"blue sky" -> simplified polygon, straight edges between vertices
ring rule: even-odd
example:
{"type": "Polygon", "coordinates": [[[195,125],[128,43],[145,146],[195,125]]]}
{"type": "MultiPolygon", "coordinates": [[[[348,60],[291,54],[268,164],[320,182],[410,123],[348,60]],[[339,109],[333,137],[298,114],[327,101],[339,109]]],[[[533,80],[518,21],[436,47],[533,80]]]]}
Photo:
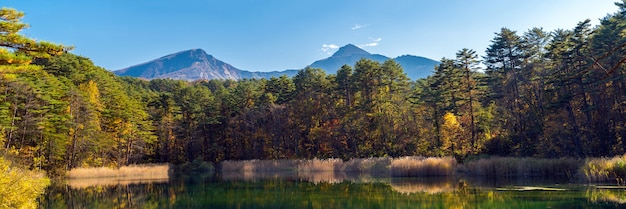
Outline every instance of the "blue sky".
{"type": "Polygon", "coordinates": [[[341,46],[352,43],[370,52],[392,57],[408,54],[422,56],[437,60],[446,57],[452,58],[459,49],[466,48],[474,49],[482,55],[499,28],[506,27],[515,30],[520,34],[534,27],[541,27],[548,32],[558,28],[571,29],[581,20],[590,19],[595,26],[599,19],[617,11],[614,0],[526,0],[522,1],[504,0],[436,0],[431,1],[413,0],[239,0],[218,1],[198,0],[175,1],[145,0],[124,1],[120,0],[86,1],[50,0],[2,0],[3,7],[11,7],[26,13],[23,21],[31,25],[22,34],[36,39],[76,46],[73,53],[90,58],[96,64],[112,71],[151,60],[171,53],[194,48],[201,48],[217,58],[243,70],[266,71],[302,68],[316,60],[326,58],[341,46]]]}

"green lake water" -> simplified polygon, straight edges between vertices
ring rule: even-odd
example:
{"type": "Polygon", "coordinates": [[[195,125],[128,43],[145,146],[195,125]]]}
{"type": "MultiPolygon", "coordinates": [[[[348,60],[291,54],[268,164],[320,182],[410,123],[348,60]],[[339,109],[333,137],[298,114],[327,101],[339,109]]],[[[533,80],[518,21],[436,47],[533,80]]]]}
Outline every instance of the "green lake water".
{"type": "Polygon", "coordinates": [[[580,184],[572,184],[557,180],[535,179],[507,179],[485,178],[470,179],[461,177],[441,178],[400,178],[378,177],[370,175],[352,175],[330,173],[287,174],[283,173],[264,174],[238,173],[234,174],[198,175],[160,179],[129,180],[121,179],[106,180],[96,179],[78,182],[70,181],[51,186],[40,203],[41,208],[325,208],[488,208],[626,208],[626,190],[621,187],[608,187],[580,184]]]}

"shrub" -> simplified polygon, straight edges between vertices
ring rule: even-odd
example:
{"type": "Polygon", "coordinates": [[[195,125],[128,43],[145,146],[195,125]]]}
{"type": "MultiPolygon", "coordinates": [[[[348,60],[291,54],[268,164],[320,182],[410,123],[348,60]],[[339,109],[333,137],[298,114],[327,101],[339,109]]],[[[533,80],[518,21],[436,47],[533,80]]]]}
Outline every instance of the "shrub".
{"type": "Polygon", "coordinates": [[[44,193],[45,189],[50,183],[50,181],[43,173],[29,170],[14,165],[3,157],[0,157],[0,208],[37,208],[37,198],[44,193]]]}
{"type": "Polygon", "coordinates": [[[190,173],[207,172],[211,172],[215,171],[213,165],[200,159],[201,158],[198,158],[194,160],[194,161],[181,164],[182,165],[173,166],[172,169],[174,173],[190,173]]]}
{"type": "Polygon", "coordinates": [[[602,182],[617,181],[618,184],[623,184],[626,177],[626,155],[622,155],[611,158],[595,158],[587,159],[584,164],[579,171],[579,175],[585,179],[589,182],[602,182]]]}

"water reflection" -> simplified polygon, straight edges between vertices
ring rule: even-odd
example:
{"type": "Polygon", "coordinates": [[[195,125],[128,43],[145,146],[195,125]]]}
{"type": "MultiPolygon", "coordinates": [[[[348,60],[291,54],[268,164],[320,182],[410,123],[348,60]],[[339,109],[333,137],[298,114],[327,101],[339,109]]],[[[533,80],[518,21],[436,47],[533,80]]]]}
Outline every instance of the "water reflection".
{"type": "Polygon", "coordinates": [[[122,180],[91,182],[91,184],[75,182],[68,182],[50,187],[46,196],[41,202],[41,208],[619,208],[626,205],[626,193],[624,189],[611,189],[572,184],[565,182],[524,179],[476,179],[461,177],[433,178],[394,178],[377,174],[358,174],[338,172],[266,172],[199,174],[183,176],[172,176],[167,182],[162,179],[154,180],[126,181],[122,180]],[[544,191],[538,190],[528,191],[498,190],[498,188],[514,188],[520,186],[543,186],[563,189],[563,191],[544,191]]]}
{"type": "Polygon", "coordinates": [[[141,179],[135,178],[113,177],[109,177],[105,178],[91,178],[69,179],[64,182],[70,187],[74,189],[83,189],[91,187],[100,186],[110,187],[113,186],[124,186],[134,184],[144,184],[167,183],[169,180],[169,178],[163,178],[141,179]]]}
{"type": "Polygon", "coordinates": [[[380,183],[388,185],[392,190],[402,194],[410,194],[423,192],[433,194],[445,192],[453,192],[459,186],[467,186],[464,181],[459,182],[458,178],[450,177],[407,178],[392,178],[383,174],[357,173],[333,172],[294,172],[290,171],[268,172],[256,172],[248,171],[246,172],[228,172],[222,173],[219,179],[226,181],[260,181],[273,179],[290,180],[295,180],[309,182],[315,184],[325,183],[336,184],[344,182],[359,183],[380,183]]]}
{"type": "Polygon", "coordinates": [[[602,186],[600,187],[594,187],[590,188],[587,192],[587,197],[593,202],[602,202],[611,203],[619,205],[626,205],[626,188],[622,187],[606,187],[602,186]]]}
{"type": "Polygon", "coordinates": [[[437,178],[406,178],[392,179],[389,183],[392,190],[402,194],[426,193],[430,194],[445,193],[449,193],[453,192],[458,189],[463,189],[468,186],[463,180],[455,181],[455,178],[442,177],[437,178]]]}

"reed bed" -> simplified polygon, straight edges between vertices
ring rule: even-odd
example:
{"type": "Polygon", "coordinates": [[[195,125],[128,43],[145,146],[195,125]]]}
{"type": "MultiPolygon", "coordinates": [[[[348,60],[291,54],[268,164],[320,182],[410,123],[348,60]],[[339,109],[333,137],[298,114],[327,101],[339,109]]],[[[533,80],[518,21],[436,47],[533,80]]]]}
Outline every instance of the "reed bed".
{"type": "Polygon", "coordinates": [[[624,180],[626,177],[626,155],[622,155],[611,158],[593,158],[585,160],[584,164],[579,171],[579,175],[585,178],[589,182],[616,182],[621,185],[622,184],[626,184],[624,180]]]}
{"type": "Polygon", "coordinates": [[[471,161],[465,164],[461,170],[471,175],[484,176],[505,176],[509,177],[516,176],[553,177],[562,177],[575,178],[579,168],[582,164],[582,160],[571,158],[550,159],[534,158],[493,157],[492,158],[482,159],[471,161]]]}
{"type": "Polygon", "coordinates": [[[225,161],[221,163],[221,171],[226,172],[261,171],[269,172],[280,171],[292,171],[296,169],[301,160],[245,160],[243,161],[225,161]]]}
{"type": "MultiPolygon", "coordinates": [[[[240,172],[248,177],[261,172],[275,172],[284,171],[300,173],[313,172],[335,172],[335,176],[347,173],[365,173],[374,176],[413,177],[442,176],[451,176],[458,172],[473,176],[529,177],[542,177],[579,179],[585,179],[589,182],[608,182],[615,181],[619,184],[626,184],[626,155],[609,158],[592,158],[584,160],[573,158],[563,158],[553,159],[545,158],[493,157],[469,161],[459,166],[453,157],[424,157],[414,156],[395,158],[386,157],[353,159],[346,161],[335,159],[287,160],[261,160],[225,161],[221,163],[221,171],[227,173],[240,172]]],[[[99,168],[103,170],[91,170],[85,174],[80,174],[77,176],[107,176],[124,175],[122,169],[113,172],[104,168],[99,168]]],[[[76,173],[81,173],[81,171],[72,171],[76,173]]]]}
{"type": "Polygon", "coordinates": [[[370,158],[352,159],[348,161],[343,161],[340,159],[333,159],[289,160],[256,160],[234,161],[225,161],[221,163],[221,173],[230,173],[237,172],[253,174],[255,172],[263,172],[294,171],[299,173],[316,172],[355,173],[367,173],[376,176],[384,175],[403,176],[446,176],[453,175],[456,168],[456,162],[453,157],[435,158],[413,157],[392,158],[386,157],[381,157],[377,158],[370,158]]]}
{"type": "Polygon", "coordinates": [[[360,173],[381,174],[389,173],[389,170],[393,160],[393,158],[385,157],[380,157],[378,158],[366,158],[352,159],[344,163],[341,167],[341,171],[352,173],[356,172],[360,173]]]}
{"type": "Polygon", "coordinates": [[[392,160],[390,168],[391,175],[395,177],[413,177],[436,176],[451,176],[455,174],[457,162],[453,157],[431,157],[427,158],[419,157],[403,157],[392,160]]]}
{"type": "Polygon", "coordinates": [[[343,161],[340,159],[330,158],[332,159],[321,159],[303,160],[299,160],[297,163],[297,171],[302,172],[310,172],[331,171],[338,171],[342,169],[343,161]]]}
{"type": "Polygon", "coordinates": [[[287,160],[264,160],[226,161],[221,163],[222,173],[234,174],[238,172],[245,177],[250,178],[264,172],[269,172],[272,176],[271,172],[292,172],[301,179],[308,179],[314,182],[335,182],[347,180],[352,176],[365,174],[371,177],[421,177],[452,176],[458,173],[469,176],[526,177],[544,177],[558,179],[566,179],[570,181],[579,181],[613,183],[620,185],[626,185],[626,155],[609,158],[590,158],[586,159],[570,158],[560,158],[556,159],[524,157],[493,157],[467,161],[463,164],[458,164],[453,157],[423,157],[415,156],[395,158],[386,157],[353,159],[346,161],[335,159],[287,160]],[[315,172],[331,172],[327,174],[310,174],[315,172]]]}
{"type": "Polygon", "coordinates": [[[88,168],[77,168],[73,169],[68,172],[68,178],[72,179],[87,178],[101,178],[122,177],[136,179],[168,179],[169,164],[148,164],[146,165],[137,165],[123,166],[117,169],[115,168],[104,167],[88,168]]]}
{"type": "Polygon", "coordinates": [[[67,185],[74,189],[81,189],[98,186],[102,186],[106,187],[111,186],[125,186],[133,184],[161,183],[167,183],[169,179],[165,178],[158,178],[142,179],[122,177],[103,177],[101,178],[76,178],[67,180],[67,185]]]}

